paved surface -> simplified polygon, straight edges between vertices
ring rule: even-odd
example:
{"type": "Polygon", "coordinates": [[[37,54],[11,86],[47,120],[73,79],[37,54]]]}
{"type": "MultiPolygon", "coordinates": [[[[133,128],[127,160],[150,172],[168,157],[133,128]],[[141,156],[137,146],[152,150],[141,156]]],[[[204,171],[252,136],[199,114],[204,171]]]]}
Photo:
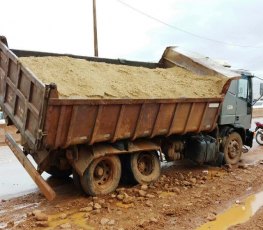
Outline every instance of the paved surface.
{"type": "MultiPolygon", "coordinates": [[[[27,194],[33,191],[37,190],[37,187],[31,178],[27,173],[23,167],[16,158],[9,148],[9,147],[5,146],[1,146],[0,149],[0,176],[1,174],[0,183],[0,199],[7,199],[12,197],[16,197],[22,195],[27,194]]],[[[46,175],[45,173],[44,177],[48,177],[47,173],[46,175]]]]}

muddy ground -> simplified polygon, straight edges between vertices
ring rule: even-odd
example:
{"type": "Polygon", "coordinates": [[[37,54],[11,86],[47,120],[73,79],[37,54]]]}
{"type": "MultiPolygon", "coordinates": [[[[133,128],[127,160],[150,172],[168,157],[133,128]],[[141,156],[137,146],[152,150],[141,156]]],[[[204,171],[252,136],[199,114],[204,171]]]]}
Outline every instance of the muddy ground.
{"type": "Polygon", "coordinates": [[[257,209],[263,204],[262,197],[256,200],[250,195],[263,191],[263,147],[257,146],[244,155],[244,160],[238,166],[231,168],[226,167],[220,168],[195,165],[187,161],[180,165],[164,164],[161,178],[150,186],[120,186],[117,191],[109,195],[101,197],[89,197],[74,188],[71,177],[62,181],[51,177],[47,180],[55,189],[58,197],[50,203],[37,191],[30,194],[7,200],[0,200],[0,229],[125,229],[195,229],[208,222],[216,225],[200,229],[226,229],[220,224],[224,223],[228,227],[233,224],[232,229],[263,229],[263,209],[254,210],[250,206],[257,204],[257,209]],[[254,216],[250,218],[248,222],[238,225],[236,212],[228,214],[229,220],[217,224],[220,214],[225,212],[233,205],[247,211],[245,217],[241,217],[241,222],[246,220],[255,212],[254,216]],[[252,197],[252,202],[246,201],[247,197],[252,197]]]}

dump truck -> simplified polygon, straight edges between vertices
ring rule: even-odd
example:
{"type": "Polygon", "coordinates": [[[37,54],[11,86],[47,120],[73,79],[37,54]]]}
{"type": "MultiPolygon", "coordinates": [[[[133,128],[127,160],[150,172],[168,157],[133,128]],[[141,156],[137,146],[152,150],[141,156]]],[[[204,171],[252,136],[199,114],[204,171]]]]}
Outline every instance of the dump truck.
{"type": "Polygon", "coordinates": [[[110,193],[116,189],[121,178],[125,178],[130,181],[143,184],[147,184],[157,180],[160,174],[160,164],[162,160],[175,161],[187,158],[201,164],[205,163],[218,164],[236,164],[240,160],[243,145],[252,146],[253,138],[253,133],[249,131],[252,115],[252,75],[245,72],[233,71],[218,64],[210,59],[192,55],[175,47],[167,47],[159,63],[136,62],[119,59],[109,59],[69,55],[69,57],[107,63],[111,65],[124,65],[149,68],[169,68],[175,66],[181,67],[204,76],[222,75],[228,78],[219,96],[211,98],[179,98],[105,99],[59,98],[58,90],[56,83],[45,84],[39,80],[31,70],[23,65],[18,58],[24,57],[65,56],[65,54],[59,54],[33,51],[13,50],[9,49],[6,38],[1,35],[0,40],[0,105],[5,115],[7,125],[14,125],[21,135],[21,145],[17,144],[10,134],[6,134],[6,142],[19,160],[47,198],[51,201],[55,196],[55,192],[43,179],[41,175],[44,171],[54,176],[65,177],[73,174],[74,183],[88,194],[93,196],[110,193]],[[31,155],[37,165],[37,171],[26,156],[31,155]]]}

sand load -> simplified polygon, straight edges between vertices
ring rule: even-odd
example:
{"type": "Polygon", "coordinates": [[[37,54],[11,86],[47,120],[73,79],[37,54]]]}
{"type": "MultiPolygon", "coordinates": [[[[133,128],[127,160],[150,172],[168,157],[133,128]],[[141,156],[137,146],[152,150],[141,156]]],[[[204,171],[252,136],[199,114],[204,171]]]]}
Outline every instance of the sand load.
{"type": "Polygon", "coordinates": [[[183,97],[188,98],[202,98],[219,97],[223,87],[227,80],[225,76],[201,76],[179,67],[174,67],[167,69],[157,68],[153,69],[142,67],[138,67],[123,65],[110,64],[106,63],[89,61],[82,59],[73,58],[65,56],[58,57],[23,57],[18,59],[27,67],[44,83],[49,84],[52,82],[56,83],[59,93],[60,98],[121,98],[142,99],[179,98],[183,97]]]}

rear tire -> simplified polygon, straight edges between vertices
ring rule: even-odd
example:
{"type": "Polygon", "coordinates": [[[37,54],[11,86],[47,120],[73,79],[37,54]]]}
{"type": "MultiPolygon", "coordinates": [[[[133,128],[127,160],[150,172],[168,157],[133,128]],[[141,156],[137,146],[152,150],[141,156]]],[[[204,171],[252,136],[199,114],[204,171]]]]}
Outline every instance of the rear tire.
{"type": "Polygon", "coordinates": [[[130,170],[132,173],[133,181],[140,184],[147,184],[155,181],[159,178],[161,170],[159,158],[156,152],[140,152],[138,153],[132,153],[130,156],[130,170]]]}
{"type": "Polygon", "coordinates": [[[80,181],[83,189],[87,194],[94,196],[100,195],[104,195],[112,192],[117,188],[120,180],[121,174],[121,163],[119,157],[116,155],[113,155],[109,156],[104,156],[94,160],[92,162],[85,171],[82,177],[80,177],[80,181]]]}
{"type": "Polygon", "coordinates": [[[226,137],[226,140],[224,146],[224,157],[226,164],[230,164],[233,165],[238,163],[241,157],[242,153],[242,147],[243,145],[241,136],[236,132],[232,132],[234,133],[230,133],[228,137],[226,137]]]}

